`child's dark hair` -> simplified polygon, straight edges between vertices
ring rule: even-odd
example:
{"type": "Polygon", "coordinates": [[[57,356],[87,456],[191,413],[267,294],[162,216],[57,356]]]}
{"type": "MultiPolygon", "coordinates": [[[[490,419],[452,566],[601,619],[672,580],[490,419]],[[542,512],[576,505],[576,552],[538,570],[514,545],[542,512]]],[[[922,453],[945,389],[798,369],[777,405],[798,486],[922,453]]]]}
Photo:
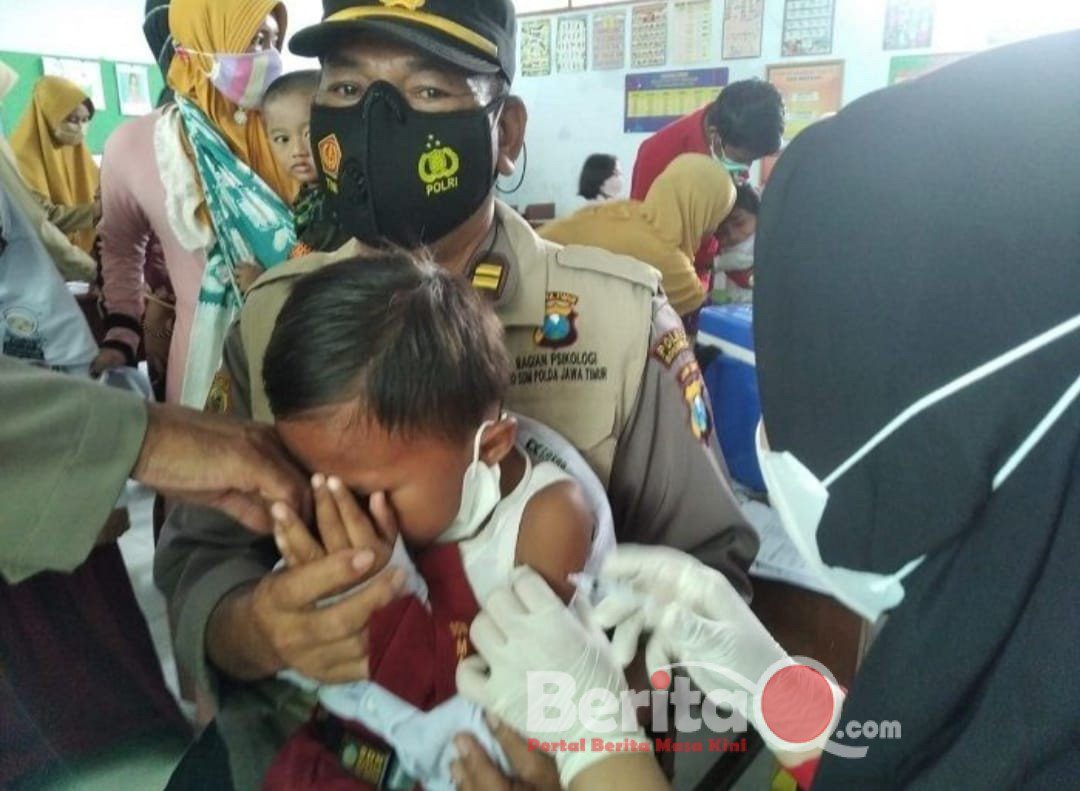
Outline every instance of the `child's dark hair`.
{"type": "Polygon", "coordinates": [[[289,418],[322,407],[354,401],[386,430],[410,435],[433,434],[457,441],[475,431],[493,405],[501,402],[509,383],[510,363],[500,322],[468,282],[427,261],[420,261],[405,253],[391,252],[375,258],[359,258],[332,264],[300,280],[282,307],[264,358],[264,383],[272,413],[278,418],[289,418]]]}
{"type": "Polygon", "coordinates": [[[741,209],[750,214],[758,216],[760,208],[760,196],[756,189],[746,182],[738,185],[736,191],[736,199],[733,208],[741,209]]]}
{"type": "Polygon", "coordinates": [[[270,85],[262,99],[262,107],[264,108],[277,99],[285,96],[297,94],[314,97],[318,90],[321,74],[320,70],[300,70],[283,74],[270,85]]]}
{"type": "Polygon", "coordinates": [[[617,160],[614,156],[606,154],[592,154],[586,159],[579,177],[579,195],[588,200],[594,200],[599,196],[602,185],[613,175],[616,169],[617,160]]]}

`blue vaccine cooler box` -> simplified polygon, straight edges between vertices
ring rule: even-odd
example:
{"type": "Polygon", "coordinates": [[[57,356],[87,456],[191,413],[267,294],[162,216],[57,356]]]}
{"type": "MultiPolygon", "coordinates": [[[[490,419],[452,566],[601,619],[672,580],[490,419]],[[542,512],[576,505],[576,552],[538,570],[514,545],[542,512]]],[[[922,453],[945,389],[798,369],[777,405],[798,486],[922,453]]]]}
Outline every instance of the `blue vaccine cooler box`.
{"type": "Polygon", "coordinates": [[[756,371],[753,334],[753,306],[740,304],[705,307],[700,314],[696,344],[719,352],[705,370],[704,376],[711,400],[718,438],[725,460],[734,479],[753,490],[764,491],[765,486],[757,460],[755,448],[755,431],[761,416],[761,410],[756,371]]]}

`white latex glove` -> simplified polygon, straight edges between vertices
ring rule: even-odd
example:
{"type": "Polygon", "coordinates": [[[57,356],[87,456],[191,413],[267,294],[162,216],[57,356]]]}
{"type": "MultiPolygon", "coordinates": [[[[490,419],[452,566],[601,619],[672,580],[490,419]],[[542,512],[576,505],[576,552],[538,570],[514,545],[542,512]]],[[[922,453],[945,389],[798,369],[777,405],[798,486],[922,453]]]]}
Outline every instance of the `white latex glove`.
{"type": "MultiPolygon", "coordinates": [[[[746,700],[747,705],[735,705],[736,710],[763,735],[774,750],[797,750],[790,744],[779,743],[769,728],[763,727],[754,694],[768,672],[796,663],[772,637],[724,575],[687,555],[667,547],[620,545],[608,559],[600,574],[601,590],[609,591],[595,608],[594,620],[605,628],[616,628],[613,644],[619,652],[618,659],[627,665],[633,658],[642,631],[653,632],[646,646],[646,664],[650,673],[681,662],[695,684],[703,692],[744,693],[724,697],[737,704],[746,700]]],[[[791,716],[798,717],[802,705],[820,704],[821,684],[802,683],[808,680],[798,675],[783,689],[792,702],[791,716]]],[[[841,692],[828,677],[835,709],[832,722],[838,717],[841,692]]],[[[810,682],[820,677],[814,674],[807,677],[810,682]]]]}
{"type": "Polygon", "coordinates": [[[650,672],[663,665],[682,660],[710,662],[724,667],[755,684],[765,670],[788,656],[771,636],[739,594],[722,574],[682,552],[659,546],[620,545],[604,564],[600,576],[602,599],[595,608],[594,618],[602,627],[615,629],[613,645],[617,659],[625,666],[633,659],[641,634],[645,631],[654,632],[645,651],[650,672]]]}
{"type": "Polygon", "coordinates": [[[618,711],[598,723],[577,716],[582,695],[591,690],[605,690],[616,697],[628,688],[625,677],[611,653],[607,639],[591,621],[587,604],[575,602],[573,608],[566,607],[538,574],[525,566],[515,570],[510,585],[493,593],[471,626],[470,635],[478,654],[459,664],[456,680],[459,693],[485,707],[526,737],[552,742],[585,740],[585,751],[572,752],[560,751],[553,753],[564,788],[580,771],[611,754],[590,749],[593,737],[615,742],[629,737],[644,742],[645,734],[631,715],[632,725],[624,729],[622,711],[618,711]],[[529,707],[528,674],[552,671],[563,673],[573,681],[572,693],[568,683],[563,718],[557,728],[539,729],[546,712],[539,694],[529,707]]]}

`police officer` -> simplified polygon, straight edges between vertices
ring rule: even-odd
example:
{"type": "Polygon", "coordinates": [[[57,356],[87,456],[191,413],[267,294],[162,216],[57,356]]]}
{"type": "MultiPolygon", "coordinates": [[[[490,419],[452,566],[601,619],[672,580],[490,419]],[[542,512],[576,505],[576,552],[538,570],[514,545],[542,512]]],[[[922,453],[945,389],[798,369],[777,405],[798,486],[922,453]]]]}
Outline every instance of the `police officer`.
{"type": "MultiPolygon", "coordinates": [[[[324,22],[297,33],[290,45],[295,54],[319,57],[324,71],[312,115],[312,142],[329,207],[352,242],[333,254],[315,255],[279,266],[257,282],[225,346],[224,365],[211,397],[220,409],[266,422],[271,419],[262,385],[261,360],[278,312],[295,280],[331,261],[389,243],[413,249],[429,248],[438,264],[463,275],[488,296],[504,325],[514,367],[507,407],[551,425],[576,445],[608,488],[619,540],[675,546],[725,573],[744,594],[749,591],[745,570],[758,545],[741,513],[718,455],[703,379],[679,319],[660,290],[657,272],[637,261],[591,248],[563,248],[540,240],[527,223],[494,197],[495,178],[512,174],[523,145],[527,116],[523,101],[508,93],[515,69],[515,17],[511,0],[324,0],[324,22]]],[[[324,682],[355,680],[366,674],[365,616],[346,601],[315,611],[315,603],[329,591],[305,567],[269,575],[277,559],[272,542],[255,539],[215,513],[180,507],[165,526],[156,561],[156,580],[168,596],[177,626],[177,658],[210,691],[222,680],[259,681],[289,666],[324,682]]],[[[229,695],[218,721],[232,754],[234,777],[240,786],[253,785],[291,725],[271,713],[289,708],[280,698],[268,706],[269,684],[229,695]]]]}

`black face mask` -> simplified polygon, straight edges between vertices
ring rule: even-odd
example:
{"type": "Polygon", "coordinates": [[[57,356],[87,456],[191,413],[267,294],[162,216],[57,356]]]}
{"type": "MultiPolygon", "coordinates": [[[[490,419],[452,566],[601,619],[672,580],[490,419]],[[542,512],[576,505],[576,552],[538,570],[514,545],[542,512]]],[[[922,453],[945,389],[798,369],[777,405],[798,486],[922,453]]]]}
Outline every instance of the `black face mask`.
{"type": "Polygon", "coordinates": [[[489,114],[504,100],[500,98],[483,108],[449,113],[427,113],[414,110],[394,85],[380,81],[370,86],[359,104],[339,109],[315,104],[312,110],[311,138],[315,147],[317,167],[326,192],[328,204],[342,230],[371,247],[390,243],[412,249],[437,241],[473,215],[489,195],[495,180],[489,114]]]}

